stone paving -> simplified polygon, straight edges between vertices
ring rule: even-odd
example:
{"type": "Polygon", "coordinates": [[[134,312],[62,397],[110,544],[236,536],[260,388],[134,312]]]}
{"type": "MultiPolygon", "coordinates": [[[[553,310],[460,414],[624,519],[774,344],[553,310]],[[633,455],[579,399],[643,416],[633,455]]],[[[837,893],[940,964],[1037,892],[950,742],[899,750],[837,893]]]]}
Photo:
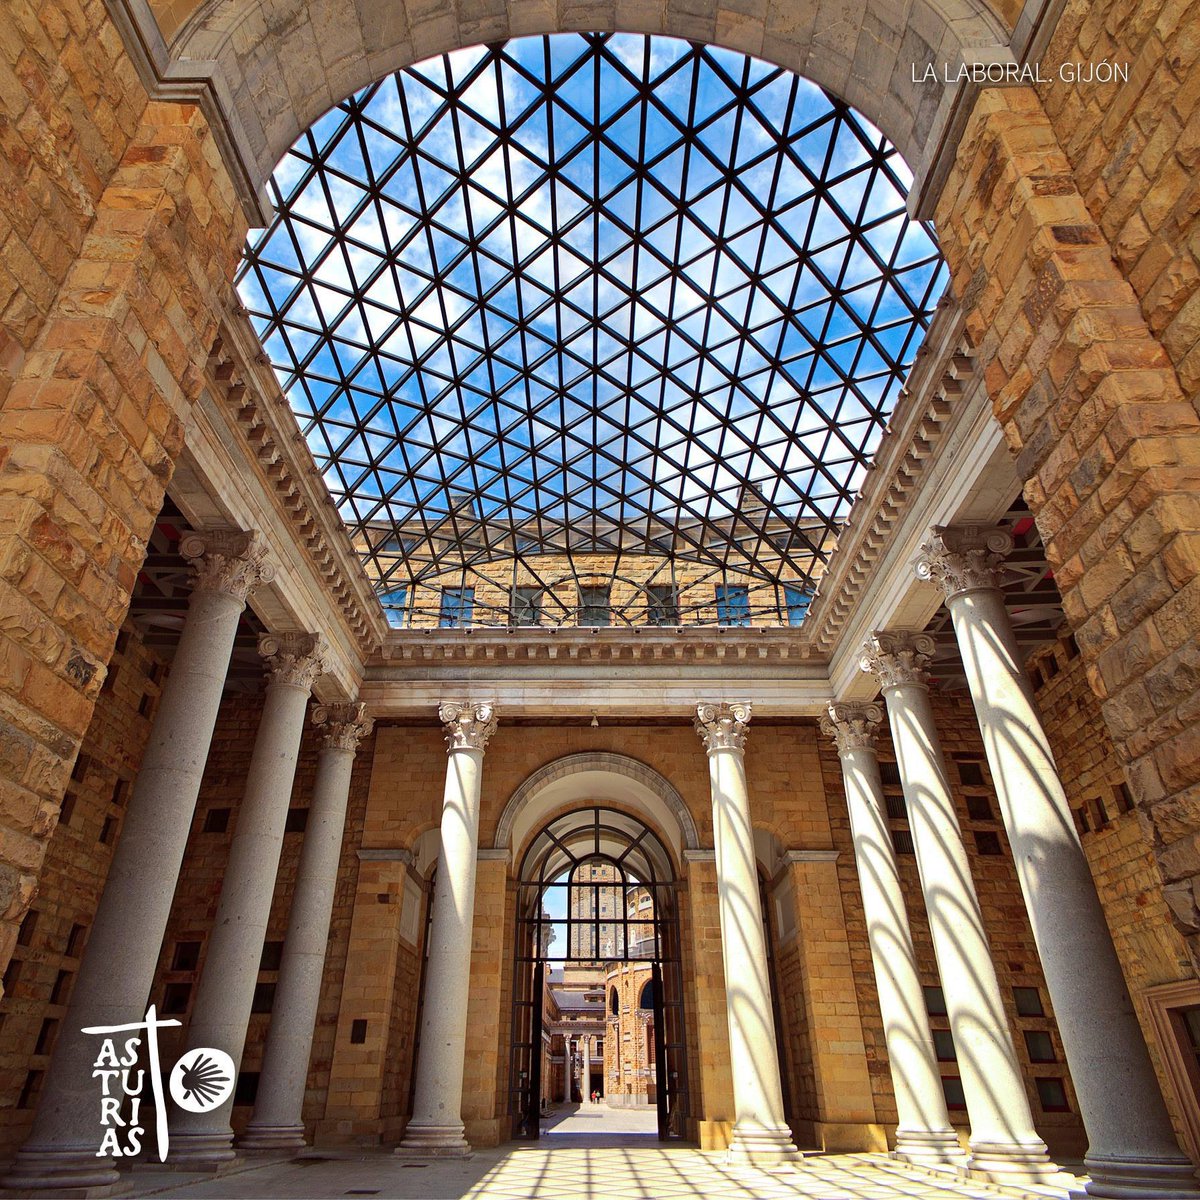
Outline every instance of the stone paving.
{"type": "Polygon", "coordinates": [[[144,1170],[131,1177],[132,1186],[117,1193],[124,1197],[174,1196],[186,1200],[323,1200],[329,1198],[376,1196],[383,1200],[689,1200],[698,1196],[708,1200],[986,1200],[998,1197],[1066,1200],[1067,1188],[1004,1189],[909,1169],[877,1154],[806,1157],[798,1167],[771,1171],[726,1165],[723,1155],[703,1153],[687,1145],[658,1143],[654,1136],[654,1112],[632,1112],[587,1105],[552,1112],[544,1138],[539,1143],[516,1143],[480,1152],[467,1161],[407,1163],[384,1151],[320,1152],[298,1160],[253,1160],[215,1179],[144,1170]]]}

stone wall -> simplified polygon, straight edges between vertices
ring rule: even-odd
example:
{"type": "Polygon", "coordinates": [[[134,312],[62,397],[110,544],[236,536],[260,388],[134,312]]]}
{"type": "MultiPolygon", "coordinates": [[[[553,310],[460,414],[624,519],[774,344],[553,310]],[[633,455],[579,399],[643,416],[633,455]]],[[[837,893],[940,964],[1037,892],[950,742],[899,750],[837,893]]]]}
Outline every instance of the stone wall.
{"type": "Polygon", "coordinates": [[[122,629],[106,679],[68,783],[59,821],[48,844],[38,895],[21,923],[20,935],[5,976],[4,996],[0,1001],[0,1107],[6,1112],[0,1125],[0,1160],[15,1152],[32,1122],[42,1073],[47,1066],[120,830],[122,814],[146,744],[167,670],[162,659],[143,644],[136,630],[127,623],[122,629]]]}
{"type": "MultiPolygon", "coordinates": [[[[721,572],[708,564],[669,561],[666,557],[630,553],[616,561],[612,554],[537,555],[537,576],[524,561],[516,565],[501,560],[479,568],[426,577],[418,586],[383,593],[392,625],[433,629],[441,625],[443,593],[459,594],[469,588],[471,597],[461,625],[503,626],[513,624],[574,627],[582,624],[580,588],[594,586],[607,590],[610,616],[604,624],[643,626],[652,624],[650,587],[666,588],[675,612],[661,624],[735,624],[718,605],[718,588],[745,588],[745,617],[738,623],[755,627],[789,624],[789,587],[794,588],[795,624],[800,622],[808,600],[795,597],[811,595],[811,585],[798,577],[790,565],[780,564],[780,578],[777,584],[732,568],[721,572]],[[513,618],[514,588],[537,589],[538,619],[513,618]]],[[[821,531],[808,531],[818,546],[823,544],[821,531]]],[[[416,559],[433,554],[418,544],[416,559]]],[[[379,555],[385,567],[393,561],[385,554],[379,555]]],[[[832,550],[833,537],[827,537],[827,549],[832,550]]],[[[368,573],[379,571],[368,561],[368,573]]]]}
{"type": "Polygon", "coordinates": [[[1077,187],[1139,299],[1145,322],[1167,351],[1187,395],[1195,401],[1200,389],[1200,244],[1195,237],[1200,206],[1200,123],[1200,37],[1190,0],[1113,0],[1099,4],[1073,0],[1066,7],[1046,56],[1042,74],[1054,75],[1062,64],[1105,62],[1129,66],[1129,81],[1084,87],[1047,84],[1038,92],[1072,167],[1077,187]]]}
{"type": "Polygon", "coordinates": [[[0,406],[54,306],[58,291],[81,250],[104,190],[138,125],[148,100],[103,4],[93,0],[68,0],[50,5],[13,0],[0,30],[0,95],[5,116],[0,124],[0,357],[0,406]]]}
{"type": "Polygon", "coordinates": [[[655,1079],[647,1071],[657,1059],[658,1046],[651,1054],[653,1035],[653,1005],[642,1007],[640,1001],[644,988],[653,980],[650,964],[623,964],[609,969],[605,978],[604,1095],[610,1101],[615,1097],[642,1104],[654,1103],[655,1097],[655,1079]],[[614,991],[617,1001],[615,1013],[613,1003],[614,991]]]}
{"type": "MultiPolygon", "coordinates": [[[[977,101],[937,210],[939,235],[998,420],[1012,450],[1074,633],[1134,798],[1151,819],[1165,897],[1196,961],[1200,954],[1200,747],[1195,717],[1200,686],[1200,487],[1200,417],[1177,372],[1187,355],[1171,357],[1147,322],[1141,295],[1124,275],[1107,232],[1119,216],[1092,187],[1084,199],[1085,166],[1069,160],[1038,94],[1029,88],[984,90],[977,101]]],[[[1141,92],[1113,90],[1107,102],[1105,137],[1137,141],[1129,113],[1151,121],[1155,101],[1148,92],[1139,110],[1128,101],[1141,92]]],[[[1152,78],[1162,102],[1190,104],[1171,64],[1152,61],[1157,40],[1147,42],[1147,61],[1139,76],[1145,89],[1152,78]]],[[[1167,162],[1165,179],[1144,200],[1194,188],[1167,162]]],[[[1165,24],[1189,41],[1186,5],[1161,9],[1165,24]]],[[[1130,4],[1103,7],[1104,27],[1119,30],[1130,4]]],[[[1069,114],[1060,112],[1057,127],[1069,141],[1069,114]]],[[[1140,14],[1129,36],[1145,32],[1140,14]]]]}
{"type": "Polygon", "coordinates": [[[182,445],[183,421],[201,389],[201,374],[246,229],[205,119],[194,104],[148,103],[102,0],[42,5],[20,1],[7,7],[0,39],[0,80],[5,115],[0,121],[0,562],[0,746],[0,968],[7,964],[24,911],[31,899],[80,742],[87,728],[157,513],[182,445]]]}
{"type": "Polygon", "coordinates": [[[1160,873],[1099,712],[1099,703],[1087,684],[1084,667],[1069,636],[1035,654],[1030,662],[1038,703],[1121,963],[1177,1133],[1185,1134],[1174,1091],[1164,1070],[1162,1049],[1144,994],[1147,988],[1194,978],[1187,946],[1173,923],[1163,895],[1160,873]]]}

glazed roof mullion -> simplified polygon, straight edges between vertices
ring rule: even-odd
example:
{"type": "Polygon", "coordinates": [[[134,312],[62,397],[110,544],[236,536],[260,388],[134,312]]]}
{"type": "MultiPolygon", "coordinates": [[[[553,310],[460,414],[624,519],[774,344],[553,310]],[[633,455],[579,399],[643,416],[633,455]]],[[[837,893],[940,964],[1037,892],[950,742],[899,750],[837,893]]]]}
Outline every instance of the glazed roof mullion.
{"type": "Polygon", "coordinates": [[[514,552],[527,578],[539,550],[566,553],[571,578],[593,572],[574,557],[606,544],[616,553],[604,572],[612,580],[627,553],[674,554],[698,563],[743,564],[765,588],[782,570],[809,579],[851,502],[856,477],[877,440],[942,274],[929,234],[907,220],[895,152],[850,110],[785,72],[694,44],[657,57],[652,40],[623,35],[565,35],[499,46],[409,69],[351,98],[298,142],[273,186],[280,202],[275,224],[251,244],[243,277],[254,317],[317,458],[378,587],[399,574],[404,560],[425,577],[514,552]],[[376,528],[406,521],[396,560],[378,550],[376,528]]]}

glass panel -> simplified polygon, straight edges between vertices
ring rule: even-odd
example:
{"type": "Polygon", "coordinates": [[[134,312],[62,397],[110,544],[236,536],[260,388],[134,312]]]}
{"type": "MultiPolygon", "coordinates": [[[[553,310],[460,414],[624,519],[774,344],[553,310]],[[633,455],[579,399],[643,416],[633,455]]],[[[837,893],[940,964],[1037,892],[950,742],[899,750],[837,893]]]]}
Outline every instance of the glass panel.
{"type": "Polygon", "coordinates": [[[1022,1016],[1044,1016],[1044,1009],[1039,991],[1036,987],[1016,986],[1013,990],[1017,1013],[1022,1016]]]}
{"type": "Polygon", "coordinates": [[[510,610],[510,623],[515,626],[534,626],[540,624],[541,616],[542,592],[539,587],[517,587],[513,589],[510,610]]]}
{"type": "Polygon", "coordinates": [[[716,593],[716,602],[718,623],[723,626],[750,626],[750,609],[748,588],[740,585],[717,586],[716,593]]]}
{"type": "Polygon", "coordinates": [[[812,591],[795,586],[787,585],[785,589],[785,596],[787,623],[791,626],[800,626],[807,615],[812,598],[812,591]]]}
{"type": "Polygon", "coordinates": [[[470,587],[443,589],[442,594],[440,616],[440,625],[444,628],[454,628],[470,625],[474,603],[474,589],[470,587]]]}
{"type": "Polygon", "coordinates": [[[680,616],[677,594],[673,586],[649,586],[647,590],[648,614],[649,624],[656,626],[678,625],[680,616]]]}
{"type": "Polygon", "coordinates": [[[1191,1007],[1178,1010],[1186,1029],[1191,1048],[1195,1051],[1200,1052],[1200,1007],[1191,1007]]]}
{"type": "Polygon", "coordinates": [[[396,627],[402,627],[406,622],[409,598],[409,589],[404,585],[379,592],[379,597],[384,609],[389,625],[396,627]]]}
{"type": "Polygon", "coordinates": [[[607,626],[611,623],[610,592],[607,587],[580,587],[579,592],[579,625],[584,626],[607,626]]]}
{"type": "MultiPolygon", "coordinates": [[[[930,226],[907,217],[908,172],[891,143],[850,107],[790,72],[724,49],[662,37],[576,33],[511,40],[416,64],[350,96],[301,136],[271,177],[274,221],[249,239],[237,287],[374,588],[433,589],[411,611],[436,620],[441,583],[515,556],[532,583],[546,555],[573,587],[597,571],[596,555],[701,564],[705,596],[676,601],[685,620],[711,620],[711,572],[742,572],[771,594],[759,607],[780,622],[779,584],[791,585],[785,619],[796,623],[850,510],[947,277],[930,226]]],[[[456,620],[508,623],[510,577],[456,620]]]]}

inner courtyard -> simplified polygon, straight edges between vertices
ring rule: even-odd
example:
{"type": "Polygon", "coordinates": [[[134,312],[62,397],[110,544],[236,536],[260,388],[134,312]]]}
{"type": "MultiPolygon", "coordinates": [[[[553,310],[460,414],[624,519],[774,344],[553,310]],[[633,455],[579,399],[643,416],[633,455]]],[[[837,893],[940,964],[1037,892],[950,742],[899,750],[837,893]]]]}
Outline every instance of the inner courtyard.
{"type": "Polygon", "coordinates": [[[518,1197],[1200,1199],[1200,37],[1189,0],[616,0],[583,7],[553,0],[11,0],[0,43],[0,1194],[14,1197],[518,1197]]]}

